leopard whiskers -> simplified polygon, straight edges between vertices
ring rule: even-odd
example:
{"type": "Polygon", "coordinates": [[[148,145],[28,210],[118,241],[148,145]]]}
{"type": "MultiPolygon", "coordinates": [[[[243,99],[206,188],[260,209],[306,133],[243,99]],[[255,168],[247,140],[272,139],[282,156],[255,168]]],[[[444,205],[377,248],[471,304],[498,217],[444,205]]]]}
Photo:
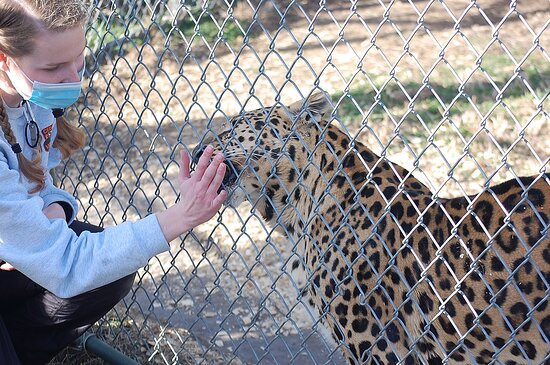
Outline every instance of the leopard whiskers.
{"type": "Polygon", "coordinates": [[[249,154],[245,154],[244,152],[238,151],[233,151],[229,153],[226,152],[224,155],[226,159],[227,160],[231,161],[231,163],[236,165],[242,168],[245,167],[245,162],[251,160],[257,160],[264,156],[263,155],[263,154],[259,152],[253,151],[249,154]]]}

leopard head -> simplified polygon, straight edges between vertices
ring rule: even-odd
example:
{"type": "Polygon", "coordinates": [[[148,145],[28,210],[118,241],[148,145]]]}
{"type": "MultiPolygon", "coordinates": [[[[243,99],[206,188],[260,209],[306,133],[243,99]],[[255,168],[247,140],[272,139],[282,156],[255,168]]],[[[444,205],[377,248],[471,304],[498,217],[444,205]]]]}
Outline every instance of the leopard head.
{"type": "Polygon", "coordinates": [[[200,155],[202,150],[208,145],[214,146],[216,152],[224,154],[227,167],[223,185],[230,195],[226,204],[237,206],[246,199],[253,203],[257,202],[262,193],[274,188],[290,191],[297,175],[303,170],[324,126],[328,123],[332,106],[329,96],[323,92],[317,92],[305,99],[287,106],[280,104],[245,112],[231,118],[218,133],[209,133],[193,153],[195,161],[200,155]]]}

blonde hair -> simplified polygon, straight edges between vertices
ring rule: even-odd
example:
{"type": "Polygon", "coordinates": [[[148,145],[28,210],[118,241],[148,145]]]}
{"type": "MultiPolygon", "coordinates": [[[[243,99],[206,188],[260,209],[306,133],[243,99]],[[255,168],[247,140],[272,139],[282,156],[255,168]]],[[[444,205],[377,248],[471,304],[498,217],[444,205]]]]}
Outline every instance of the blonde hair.
{"type": "MultiPolygon", "coordinates": [[[[88,12],[90,8],[88,0],[0,0],[0,52],[14,58],[22,57],[31,53],[34,48],[35,35],[42,30],[61,32],[79,25],[83,26],[88,18],[88,12]]],[[[67,122],[63,115],[56,117],[57,135],[53,145],[61,151],[63,159],[67,158],[75,151],[81,148],[85,143],[85,133],[67,122]]],[[[22,153],[16,153],[22,175],[37,185],[29,192],[34,193],[42,190],[45,184],[45,173],[41,166],[41,143],[38,143],[32,160],[28,160],[22,153]]],[[[17,151],[17,142],[10,125],[7,114],[2,102],[0,100],[0,126],[8,143],[17,151]]]]}

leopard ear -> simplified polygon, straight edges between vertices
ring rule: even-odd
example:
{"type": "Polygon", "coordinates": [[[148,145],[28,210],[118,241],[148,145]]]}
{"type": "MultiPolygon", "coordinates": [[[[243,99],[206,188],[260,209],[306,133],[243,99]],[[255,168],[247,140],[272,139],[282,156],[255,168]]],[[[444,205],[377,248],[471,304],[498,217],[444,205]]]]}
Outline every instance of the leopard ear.
{"type": "Polygon", "coordinates": [[[319,122],[327,118],[327,114],[331,112],[333,108],[330,95],[327,93],[322,91],[318,91],[310,95],[307,99],[295,102],[289,106],[290,112],[296,116],[299,115],[307,121],[312,121],[314,117],[314,119],[319,122]]]}

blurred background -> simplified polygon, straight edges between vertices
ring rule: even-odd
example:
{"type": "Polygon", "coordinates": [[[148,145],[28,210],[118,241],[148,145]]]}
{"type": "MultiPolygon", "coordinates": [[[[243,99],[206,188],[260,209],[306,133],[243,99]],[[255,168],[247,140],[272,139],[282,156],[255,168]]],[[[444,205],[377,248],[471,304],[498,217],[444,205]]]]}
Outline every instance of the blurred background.
{"type": "MultiPolygon", "coordinates": [[[[291,1],[269,0],[200,1],[150,0],[94,0],[92,18],[87,29],[88,49],[85,85],[82,97],[68,115],[88,132],[89,145],[54,172],[59,185],[76,196],[80,203],[79,219],[105,226],[138,219],[176,202],[179,150],[192,150],[207,133],[214,133],[225,120],[244,111],[297,101],[319,88],[332,95],[336,124],[377,153],[408,169],[442,198],[476,193],[486,186],[518,176],[547,173],[550,150],[550,55],[550,6],[547,1],[463,0],[363,0],[291,1]]],[[[92,329],[98,337],[140,362],[157,364],[234,363],[289,364],[343,363],[340,352],[319,335],[319,325],[299,297],[299,289],[287,272],[294,245],[265,224],[249,205],[223,208],[217,216],[172,244],[171,252],[156,256],[140,272],[131,294],[92,329]]],[[[67,350],[53,363],[102,363],[96,358],[67,350]]]]}

